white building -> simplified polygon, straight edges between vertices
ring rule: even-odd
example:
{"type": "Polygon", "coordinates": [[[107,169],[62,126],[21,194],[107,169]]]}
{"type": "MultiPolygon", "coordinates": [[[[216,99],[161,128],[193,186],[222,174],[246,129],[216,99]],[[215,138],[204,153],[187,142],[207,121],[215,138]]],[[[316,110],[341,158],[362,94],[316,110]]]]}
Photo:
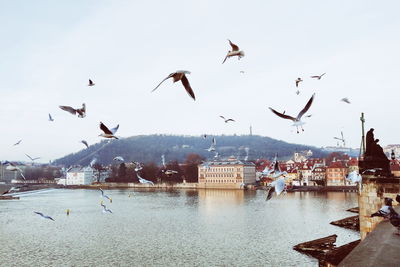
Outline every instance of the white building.
{"type": "Polygon", "coordinates": [[[209,188],[241,188],[242,183],[243,184],[247,185],[256,183],[256,174],[255,167],[254,163],[250,162],[246,162],[240,161],[232,157],[227,160],[223,161],[216,161],[206,162],[198,166],[199,179],[198,180],[200,187],[209,188]]]}
{"type": "Polygon", "coordinates": [[[87,185],[92,184],[95,180],[94,173],[92,168],[88,166],[89,167],[74,167],[68,170],[66,176],[66,185],[87,185]]]}

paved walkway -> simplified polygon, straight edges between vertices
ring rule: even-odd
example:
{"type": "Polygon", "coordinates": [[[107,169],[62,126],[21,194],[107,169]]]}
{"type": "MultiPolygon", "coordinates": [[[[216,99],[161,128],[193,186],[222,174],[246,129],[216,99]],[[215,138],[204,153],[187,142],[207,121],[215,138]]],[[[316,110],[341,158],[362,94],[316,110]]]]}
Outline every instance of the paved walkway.
{"type": "MultiPolygon", "coordinates": [[[[395,234],[398,230],[390,224],[389,220],[385,220],[380,223],[377,226],[339,265],[339,267],[358,267],[381,266],[393,266],[400,267],[400,236],[395,234]]],[[[400,213],[400,206],[396,206],[395,210],[400,213]]]]}

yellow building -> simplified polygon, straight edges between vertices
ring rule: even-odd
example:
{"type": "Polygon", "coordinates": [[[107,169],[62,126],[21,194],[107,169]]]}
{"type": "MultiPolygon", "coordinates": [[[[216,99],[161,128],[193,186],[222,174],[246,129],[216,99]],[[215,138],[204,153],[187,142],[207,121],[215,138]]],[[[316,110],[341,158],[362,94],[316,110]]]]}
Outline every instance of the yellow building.
{"type": "Polygon", "coordinates": [[[241,188],[242,183],[243,184],[247,185],[256,183],[256,175],[255,164],[251,162],[246,162],[240,161],[232,157],[225,161],[214,161],[206,162],[198,166],[198,182],[200,188],[221,188],[231,189],[235,188],[237,189],[241,188]]]}

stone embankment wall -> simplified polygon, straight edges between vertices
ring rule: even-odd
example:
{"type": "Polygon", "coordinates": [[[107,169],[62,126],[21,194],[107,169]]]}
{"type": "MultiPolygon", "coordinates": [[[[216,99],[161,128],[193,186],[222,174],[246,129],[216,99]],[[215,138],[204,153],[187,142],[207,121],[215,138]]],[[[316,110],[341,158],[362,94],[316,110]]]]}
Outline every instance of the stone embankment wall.
{"type": "MultiPolygon", "coordinates": [[[[361,240],[364,240],[368,233],[374,230],[377,224],[384,219],[380,217],[375,217],[371,218],[370,215],[380,209],[384,204],[384,198],[389,197],[395,200],[396,195],[400,193],[400,178],[368,178],[366,175],[363,179],[362,191],[359,196],[359,206],[360,226],[360,230],[361,240]]],[[[396,205],[400,204],[394,200],[392,205],[396,205]]]]}

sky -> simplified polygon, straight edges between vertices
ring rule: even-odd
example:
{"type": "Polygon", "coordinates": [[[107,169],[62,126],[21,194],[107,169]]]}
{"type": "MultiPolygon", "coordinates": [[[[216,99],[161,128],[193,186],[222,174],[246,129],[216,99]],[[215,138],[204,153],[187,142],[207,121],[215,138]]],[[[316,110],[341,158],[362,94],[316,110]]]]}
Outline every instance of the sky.
{"type": "Polygon", "coordinates": [[[343,131],[347,145],[354,148],[359,147],[361,140],[360,113],[365,112],[366,129],[373,127],[381,145],[400,143],[399,124],[396,119],[400,94],[398,87],[398,74],[400,70],[400,19],[398,12],[400,5],[397,1],[328,1],[237,1],[189,0],[153,1],[103,1],[99,0],[73,1],[0,1],[0,86],[0,114],[2,129],[0,141],[0,160],[28,160],[25,153],[46,162],[84,149],[81,139],[93,144],[101,141],[99,125],[100,121],[111,128],[119,124],[118,137],[150,134],[200,135],[205,134],[248,134],[252,124],[253,133],[293,143],[311,145],[319,147],[337,145],[333,137],[343,131]],[[268,106],[295,117],[314,92],[315,99],[308,113],[313,116],[305,119],[304,131],[298,134],[290,121],[279,118],[270,111],[268,106]],[[183,69],[192,72],[187,76],[196,95],[196,102],[188,96],[180,82],[165,81],[154,93],[150,92],[158,83],[172,72],[183,69]],[[228,38],[246,53],[240,61],[233,57],[221,64],[229,48],[228,38]],[[87,116],[83,119],[59,109],[59,104],[80,108],[86,102],[87,116]],[[300,94],[296,95],[295,79],[299,77],[304,80],[299,86],[300,94]],[[220,115],[235,119],[234,123],[224,123],[220,115]],[[310,79],[311,75],[326,73],[321,80],[310,79]],[[92,79],[97,85],[88,88],[88,79],[92,79]],[[339,100],[345,97],[351,100],[351,105],[339,100]],[[49,112],[56,121],[47,121],[49,112]],[[12,145],[22,139],[18,146],[12,145]]]}

